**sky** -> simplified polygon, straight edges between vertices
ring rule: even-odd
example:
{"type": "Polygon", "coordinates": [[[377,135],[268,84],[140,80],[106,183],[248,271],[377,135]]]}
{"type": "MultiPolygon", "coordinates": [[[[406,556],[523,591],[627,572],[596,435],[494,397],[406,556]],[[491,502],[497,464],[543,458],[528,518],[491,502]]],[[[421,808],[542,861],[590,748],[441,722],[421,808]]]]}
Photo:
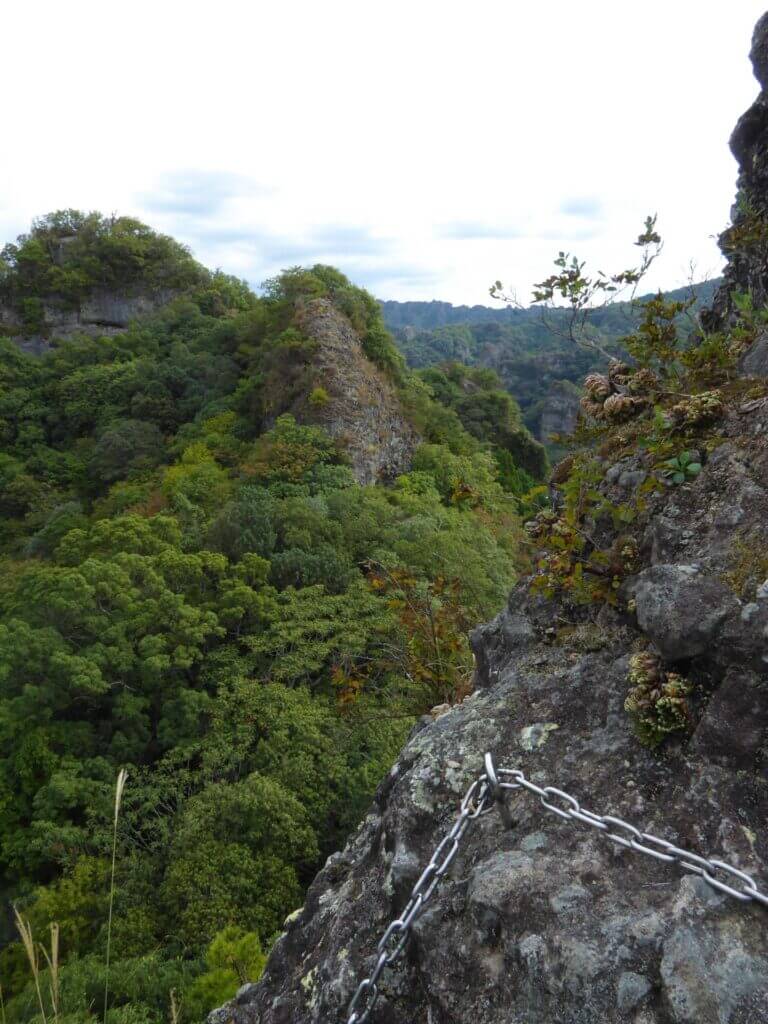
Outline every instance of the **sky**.
{"type": "Polygon", "coordinates": [[[331,262],[381,299],[430,299],[489,304],[488,287],[499,278],[525,303],[535,282],[547,276],[558,250],[571,252],[607,273],[631,266],[638,253],[631,245],[651,212],[666,243],[647,286],[674,286],[718,273],[722,263],[713,238],[727,225],[737,169],[726,143],[736,121],[759,91],[747,57],[753,25],[766,6],[752,0],[716,3],[699,0],[503,0],[387,0],[209,1],[28,0],[5,5],[3,16],[4,109],[0,148],[0,240],[13,240],[35,217],[63,207],[133,215],[188,244],[200,261],[258,284],[287,266],[331,262]]]}

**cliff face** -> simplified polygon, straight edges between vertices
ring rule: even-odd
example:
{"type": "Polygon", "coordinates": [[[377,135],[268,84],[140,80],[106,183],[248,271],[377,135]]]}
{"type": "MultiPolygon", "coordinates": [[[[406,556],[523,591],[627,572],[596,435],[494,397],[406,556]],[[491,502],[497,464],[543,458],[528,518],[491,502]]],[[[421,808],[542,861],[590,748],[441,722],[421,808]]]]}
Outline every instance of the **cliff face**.
{"type": "Polygon", "coordinates": [[[577,388],[566,381],[552,383],[546,396],[536,405],[534,422],[536,439],[545,444],[550,442],[552,435],[558,435],[566,437],[572,433],[575,427],[580,409],[580,393],[577,388]]]}
{"type": "Polygon", "coordinates": [[[26,334],[22,331],[22,320],[13,310],[0,304],[0,335],[7,335],[24,351],[39,355],[51,348],[51,338],[69,339],[78,334],[85,334],[94,336],[113,335],[125,330],[132,320],[151,314],[170,301],[175,294],[172,290],[142,291],[132,294],[123,294],[106,290],[97,290],[76,309],[67,309],[51,301],[43,306],[46,328],[44,333],[26,334]]]}
{"type": "Polygon", "coordinates": [[[280,412],[291,411],[300,422],[320,425],[343,443],[351,459],[354,476],[362,484],[390,481],[409,468],[413,452],[421,439],[407,419],[394,386],[386,374],[364,355],[360,339],[347,318],[328,299],[318,298],[307,301],[296,310],[295,326],[316,345],[312,358],[313,382],[323,392],[321,400],[314,402],[302,398],[280,412]]]}
{"type": "Polygon", "coordinates": [[[737,196],[731,211],[732,225],[720,235],[720,246],[728,261],[723,283],[717,294],[711,311],[702,315],[702,321],[709,330],[719,329],[730,321],[734,314],[733,292],[751,293],[756,308],[763,308],[768,302],[768,12],[758,22],[754,31],[750,55],[754,73],[761,87],[760,95],[739,120],[730,138],[730,148],[738,163],[737,196]]]}
{"type": "MultiPolygon", "coordinates": [[[[608,521],[590,523],[602,548],[629,546],[637,565],[624,580],[617,605],[585,609],[564,596],[544,599],[521,583],[498,618],[475,631],[476,690],[458,706],[420,722],[379,791],[370,813],[345,850],[331,857],[311,886],[304,907],[288,920],[259,984],[245,986],[232,1003],[212,1014],[213,1024],[345,1024],[350,996],[377,962],[377,943],[390,921],[402,912],[433,851],[455,820],[459,801],[491,750],[500,767],[521,769],[534,784],[571,793],[588,810],[617,817],[658,838],[751,875],[762,899],[735,898],[664,858],[664,846],[623,830],[661,857],[645,855],[608,840],[591,820],[561,819],[524,791],[509,795],[512,829],[493,811],[475,821],[415,928],[404,958],[382,972],[374,1024],[768,1024],[768,440],[768,385],[759,336],[742,358],[741,374],[754,378],[724,412],[711,453],[697,477],[637,498],[654,465],[647,453],[601,458],[598,491],[613,504],[643,508],[625,537],[608,521]],[[649,696],[672,714],[680,692],[686,693],[686,726],[654,750],[640,743],[625,703],[645,657],[661,672],[649,696]]],[[[768,111],[764,93],[736,130],[734,147],[744,154],[740,183],[761,210],[768,211],[768,111]]],[[[733,258],[710,322],[726,323],[734,289],[751,288],[757,304],[768,298],[768,268],[756,251],[733,258]]],[[[768,15],[757,28],[752,54],[759,78],[768,67],[768,15]]],[[[742,887],[745,879],[718,867],[715,880],[742,887]]],[[[548,793],[555,807],[575,807],[560,794],[548,793]]]]}

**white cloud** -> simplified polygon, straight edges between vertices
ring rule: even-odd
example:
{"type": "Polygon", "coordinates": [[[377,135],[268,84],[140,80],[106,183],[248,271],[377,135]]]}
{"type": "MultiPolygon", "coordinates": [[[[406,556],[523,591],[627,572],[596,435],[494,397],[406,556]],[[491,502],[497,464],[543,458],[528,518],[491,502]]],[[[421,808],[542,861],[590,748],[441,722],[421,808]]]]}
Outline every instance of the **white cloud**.
{"type": "Polygon", "coordinates": [[[725,225],[734,190],[735,166],[726,142],[736,120],[758,91],[747,58],[752,28],[765,5],[747,0],[724,5],[648,0],[642,7],[617,0],[484,2],[339,0],[278,2],[100,2],[44,0],[33,4],[10,4],[4,12],[4,150],[0,164],[0,237],[7,239],[26,229],[32,217],[63,206],[132,213],[189,243],[200,259],[258,282],[287,263],[318,258],[336,263],[383,297],[485,301],[489,282],[501,277],[523,295],[547,273],[555,250],[575,246],[579,254],[607,269],[626,266],[645,215],[656,210],[667,247],[651,284],[678,285],[693,258],[702,273],[720,267],[713,236],[725,225]]]}

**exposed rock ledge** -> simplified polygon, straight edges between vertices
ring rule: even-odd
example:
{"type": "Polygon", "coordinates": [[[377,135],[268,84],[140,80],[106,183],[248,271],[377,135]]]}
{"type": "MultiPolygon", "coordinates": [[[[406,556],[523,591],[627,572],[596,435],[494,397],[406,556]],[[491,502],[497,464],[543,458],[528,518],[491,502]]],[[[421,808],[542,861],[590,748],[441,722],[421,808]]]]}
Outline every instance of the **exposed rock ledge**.
{"type": "Polygon", "coordinates": [[[19,317],[12,310],[0,305],[0,335],[9,335],[22,350],[38,356],[50,348],[52,338],[68,339],[78,334],[87,334],[96,336],[113,335],[125,330],[132,320],[151,314],[170,301],[177,292],[165,289],[152,292],[145,291],[134,294],[120,294],[110,291],[96,291],[77,309],[65,309],[53,302],[45,306],[43,312],[46,327],[45,334],[24,335],[19,317]]]}
{"type": "Polygon", "coordinates": [[[316,382],[327,394],[326,404],[314,407],[303,397],[281,412],[290,411],[301,422],[318,424],[343,443],[349,455],[355,477],[361,485],[389,481],[410,468],[413,454],[421,438],[406,416],[396,389],[387,374],[365,355],[360,338],[345,315],[326,298],[316,298],[303,302],[296,311],[295,325],[318,346],[311,359],[316,382]]]}
{"type": "MultiPolygon", "coordinates": [[[[479,752],[488,747],[503,766],[519,765],[539,784],[554,784],[582,798],[585,806],[644,824],[659,836],[735,863],[768,883],[768,794],[765,782],[740,772],[739,737],[722,735],[726,694],[702,720],[690,749],[660,759],[639,748],[623,710],[627,664],[624,645],[618,635],[605,650],[582,656],[535,647],[508,666],[492,658],[493,685],[415,734],[379,793],[372,813],[347,849],[331,858],[312,886],[304,908],[275,948],[264,980],[214,1018],[239,1024],[314,1024],[346,1021],[343,1011],[358,981],[374,965],[376,939],[399,908],[456,811],[457,798],[480,767],[479,752]],[[720,764],[709,758],[711,734],[719,736],[720,764]],[[558,727],[530,732],[536,722],[558,727]]],[[[587,1024],[630,1021],[636,1024],[763,1024],[768,1021],[768,909],[739,903],[710,889],[703,881],[646,857],[613,848],[592,831],[553,818],[527,797],[511,802],[518,827],[505,833],[496,814],[481,819],[464,844],[447,881],[417,925],[408,961],[401,969],[385,972],[380,1004],[373,1019],[378,1024],[587,1024]]],[[[504,650],[505,615],[481,632],[478,644],[504,650]]],[[[753,682],[766,709],[766,684],[753,682]]]]}

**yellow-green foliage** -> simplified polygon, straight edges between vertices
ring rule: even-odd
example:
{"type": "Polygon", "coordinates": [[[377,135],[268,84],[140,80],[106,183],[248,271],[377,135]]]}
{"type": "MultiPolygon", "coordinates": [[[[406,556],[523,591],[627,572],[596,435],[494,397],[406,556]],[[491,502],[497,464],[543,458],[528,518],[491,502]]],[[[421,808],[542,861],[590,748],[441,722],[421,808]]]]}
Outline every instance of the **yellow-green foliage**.
{"type": "Polygon", "coordinates": [[[226,473],[217,463],[209,449],[202,443],[196,443],[185,450],[179,463],[168,468],[165,473],[162,486],[163,492],[172,505],[182,502],[190,503],[209,511],[219,507],[225,502],[230,490],[230,482],[226,473]]]}
{"type": "Polygon", "coordinates": [[[622,537],[607,550],[600,550],[591,537],[599,519],[609,519],[616,529],[633,521],[642,504],[639,498],[635,505],[613,504],[598,489],[603,477],[604,469],[599,459],[585,453],[573,460],[568,477],[562,485],[563,509],[558,514],[547,508],[526,524],[526,531],[540,551],[532,584],[533,589],[550,597],[562,591],[578,604],[606,601],[615,604],[617,591],[624,576],[637,570],[637,549],[631,538],[622,537]]]}
{"type": "Polygon", "coordinates": [[[308,400],[310,404],[317,409],[320,409],[326,406],[330,400],[329,392],[322,386],[315,386],[309,394],[308,400]]]}
{"type": "Polygon", "coordinates": [[[258,981],[263,971],[266,960],[258,935],[235,926],[229,926],[218,933],[209,946],[205,956],[206,969],[192,984],[185,995],[182,1006],[184,1019],[191,1021],[202,1020],[210,1010],[221,1005],[234,996],[237,989],[245,983],[258,981]]]}
{"type": "Polygon", "coordinates": [[[764,538],[743,533],[732,542],[730,554],[731,567],[724,575],[724,580],[735,592],[740,597],[746,599],[754,599],[754,589],[768,579],[768,554],[765,550],[764,538]]]}
{"type": "Polygon", "coordinates": [[[630,688],[624,707],[632,717],[639,737],[644,744],[650,747],[656,747],[671,733],[685,730],[690,724],[690,711],[687,699],[693,690],[691,684],[678,673],[665,671],[658,658],[649,652],[641,652],[631,656],[628,677],[630,688]]]}
{"type": "Polygon", "coordinates": [[[672,406],[670,413],[673,422],[680,427],[698,427],[710,425],[720,418],[724,412],[724,405],[721,395],[716,391],[709,390],[686,398],[672,406]]]}

